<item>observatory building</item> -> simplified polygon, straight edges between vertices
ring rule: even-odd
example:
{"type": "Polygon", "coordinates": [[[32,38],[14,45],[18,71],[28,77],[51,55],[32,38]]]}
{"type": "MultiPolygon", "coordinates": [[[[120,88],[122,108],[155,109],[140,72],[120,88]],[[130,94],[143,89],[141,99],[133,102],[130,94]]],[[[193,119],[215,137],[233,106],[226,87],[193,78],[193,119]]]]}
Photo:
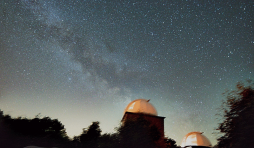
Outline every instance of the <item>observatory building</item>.
{"type": "Polygon", "coordinates": [[[156,126],[158,130],[160,133],[160,139],[156,142],[160,145],[163,145],[164,143],[164,119],[165,117],[158,116],[158,114],[154,106],[150,103],[148,102],[151,100],[141,99],[136,99],[128,104],[124,111],[124,115],[122,119],[122,123],[123,123],[127,120],[135,120],[141,117],[146,120],[150,122],[152,125],[156,126]]]}
{"type": "Polygon", "coordinates": [[[184,148],[193,148],[191,147],[200,148],[210,148],[212,147],[211,143],[207,137],[202,134],[204,133],[200,132],[191,132],[187,134],[183,139],[181,143],[181,147],[184,148]]]}

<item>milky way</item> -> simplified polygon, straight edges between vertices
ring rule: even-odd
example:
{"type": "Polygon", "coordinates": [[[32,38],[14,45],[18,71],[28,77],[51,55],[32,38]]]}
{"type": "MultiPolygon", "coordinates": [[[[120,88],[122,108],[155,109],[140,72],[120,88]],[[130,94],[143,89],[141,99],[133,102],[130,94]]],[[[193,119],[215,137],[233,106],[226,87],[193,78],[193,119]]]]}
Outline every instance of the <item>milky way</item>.
{"type": "Polygon", "coordinates": [[[201,131],[215,144],[216,135],[212,134],[218,123],[215,116],[222,101],[225,97],[221,93],[235,88],[236,83],[248,79],[254,79],[254,45],[253,26],[254,2],[226,1],[208,1],[204,2],[187,0],[140,2],[142,1],[115,1],[93,0],[89,1],[57,0],[52,1],[34,0],[19,0],[15,1],[1,0],[0,23],[0,109],[13,116],[33,117],[39,113],[43,116],[48,116],[59,119],[65,126],[70,136],[81,134],[82,129],[90,125],[92,121],[99,121],[103,132],[115,132],[114,128],[118,126],[123,115],[124,108],[134,99],[143,98],[150,99],[160,115],[165,117],[165,135],[176,140],[179,145],[181,140],[189,131],[201,131]]]}

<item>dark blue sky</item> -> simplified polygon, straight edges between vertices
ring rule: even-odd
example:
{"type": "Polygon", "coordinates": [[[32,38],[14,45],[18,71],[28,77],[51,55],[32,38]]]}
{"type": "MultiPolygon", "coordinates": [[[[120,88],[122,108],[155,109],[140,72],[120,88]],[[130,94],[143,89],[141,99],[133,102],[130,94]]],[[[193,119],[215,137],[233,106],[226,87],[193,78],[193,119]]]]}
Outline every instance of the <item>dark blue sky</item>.
{"type": "Polygon", "coordinates": [[[165,116],[165,135],[176,140],[179,145],[181,140],[189,131],[202,131],[215,144],[216,135],[212,134],[218,123],[215,116],[223,98],[222,93],[235,88],[236,83],[248,79],[254,79],[254,46],[253,25],[254,1],[243,2],[235,0],[225,1],[214,1],[210,0],[205,2],[186,0],[140,2],[142,1],[115,1],[93,0],[88,1],[58,0],[51,1],[41,0],[19,0],[15,1],[1,0],[0,23],[0,108],[7,114],[14,116],[20,116],[33,117],[39,113],[43,116],[48,116],[59,119],[65,126],[70,136],[81,134],[82,129],[90,125],[92,121],[99,121],[103,132],[114,132],[114,127],[118,127],[125,108],[132,100],[140,98],[151,99],[151,103],[155,106],[160,116],[165,116]]]}

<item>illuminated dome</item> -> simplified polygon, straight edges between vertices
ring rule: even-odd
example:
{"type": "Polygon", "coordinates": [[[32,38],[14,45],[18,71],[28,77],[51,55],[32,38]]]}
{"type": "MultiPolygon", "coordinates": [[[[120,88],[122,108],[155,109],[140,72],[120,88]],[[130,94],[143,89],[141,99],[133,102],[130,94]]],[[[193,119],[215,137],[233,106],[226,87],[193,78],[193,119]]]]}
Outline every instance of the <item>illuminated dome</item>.
{"type": "Polygon", "coordinates": [[[141,113],[153,115],[157,116],[158,115],[156,110],[154,106],[148,102],[151,100],[141,99],[137,99],[135,100],[128,104],[128,105],[125,109],[124,113],[127,112],[137,113],[141,113]]]}
{"type": "Polygon", "coordinates": [[[182,148],[189,146],[199,146],[208,147],[212,147],[211,143],[208,138],[201,134],[203,133],[200,132],[191,132],[187,134],[183,139],[181,143],[181,147],[184,147],[182,148]]]}

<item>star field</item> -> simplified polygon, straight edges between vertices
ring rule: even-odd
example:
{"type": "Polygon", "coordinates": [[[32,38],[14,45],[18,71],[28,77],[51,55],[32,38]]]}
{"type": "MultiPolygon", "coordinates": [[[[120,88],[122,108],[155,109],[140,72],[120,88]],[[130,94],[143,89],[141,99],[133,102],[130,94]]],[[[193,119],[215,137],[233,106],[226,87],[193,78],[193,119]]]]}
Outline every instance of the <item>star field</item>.
{"type": "Polygon", "coordinates": [[[132,100],[140,98],[151,99],[150,103],[154,105],[159,115],[165,117],[165,135],[176,140],[178,145],[187,133],[194,131],[202,131],[209,138],[213,145],[216,144],[216,135],[212,134],[218,123],[215,115],[224,97],[223,92],[234,89],[237,82],[249,79],[254,79],[254,46],[253,23],[254,1],[243,2],[235,0],[229,1],[221,1],[211,0],[203,2],[194,0],[152,1],[131,1],[81,0],[83,1],[63,0],[48,1],[40,0],[20,0],[14,1],[2,0],[0,12],[0,109],[13,116],[20,116],[33,117],[39,113],[43,115],[59,119],[65,126],[69,136],[81,134],[82,129],[90,125],[92,121],[100,121],[100,125],[103,132],[114,132],[114,128],[118,126],[122,118],[124,109],[132,100]]]}

